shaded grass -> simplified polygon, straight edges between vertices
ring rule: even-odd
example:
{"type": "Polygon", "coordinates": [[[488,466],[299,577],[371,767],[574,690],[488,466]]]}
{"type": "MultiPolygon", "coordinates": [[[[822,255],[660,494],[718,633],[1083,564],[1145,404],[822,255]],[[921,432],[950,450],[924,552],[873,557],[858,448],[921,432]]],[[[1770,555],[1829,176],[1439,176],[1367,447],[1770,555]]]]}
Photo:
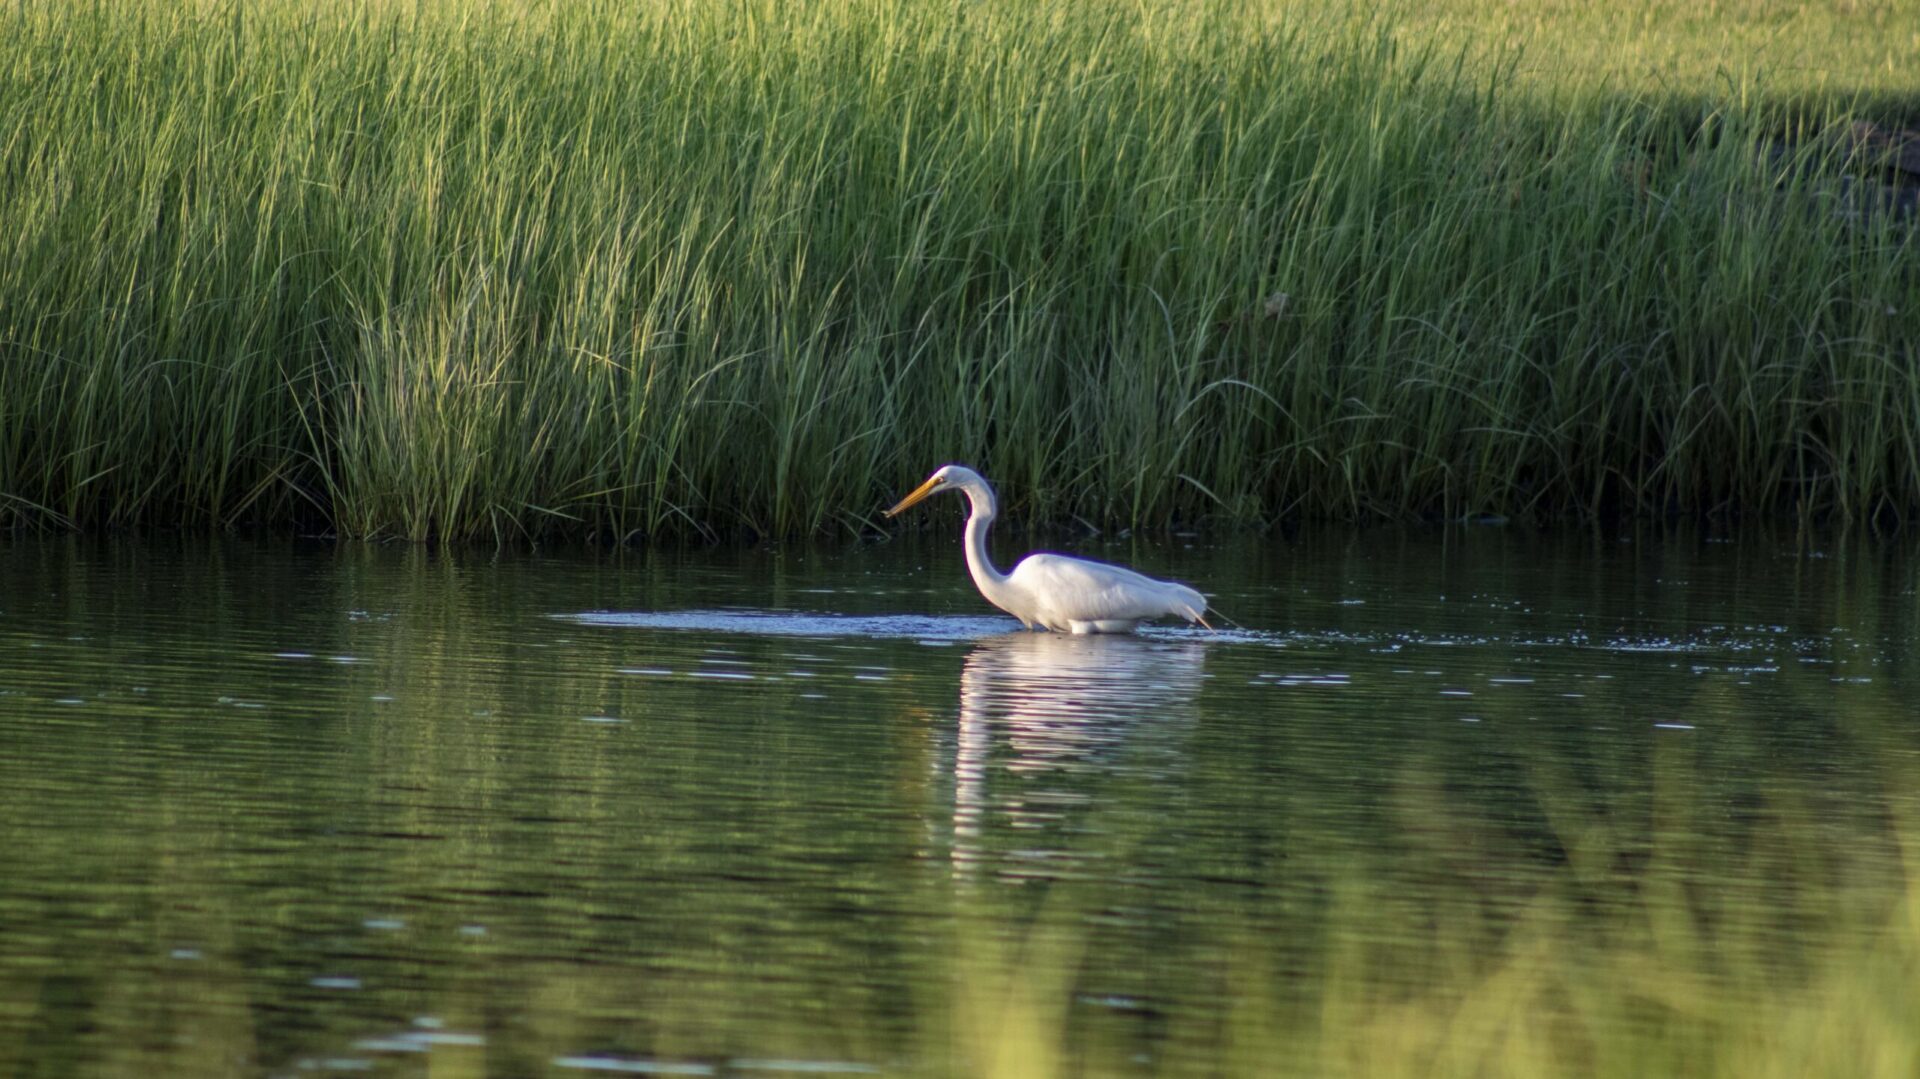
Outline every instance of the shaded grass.
{"type": "Polygon", "coordinates": [[[1808,62],[1720,69],[1725,22],[1683,20],[1657,80],[1593,60],[1594,17],[1561,11],[1532,24],[1472,3],[1322,14],[1241,4],[1048,6],[863,3],[810,12],[781,5],[329,5],[282,0],[263,5],[14,6],[0,16],[0,167],[13,193],[0,216],[0,516],[80,527],[257,521],[426,538],[855,530],[889,493],[946,459],[976,463],[1029,519],[1132,523],[1508,513],[1543,517],[1732,512],[1902,519],[1920,505],[1920,381],[1913,229],[1838,201],[1835,133],[1872,102],[1911,101],[1920,45],[1888,30],[1912,5],[1796,15],[1808,62]],[[1557,81],[1526,56],[1569,56],[1557,81]]]}

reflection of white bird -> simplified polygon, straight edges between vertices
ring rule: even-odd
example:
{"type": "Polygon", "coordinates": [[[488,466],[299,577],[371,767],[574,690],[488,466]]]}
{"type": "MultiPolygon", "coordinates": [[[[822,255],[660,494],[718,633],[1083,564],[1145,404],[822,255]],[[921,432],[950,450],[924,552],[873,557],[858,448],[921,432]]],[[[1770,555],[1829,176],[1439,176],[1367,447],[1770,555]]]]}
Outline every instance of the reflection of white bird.
{"type": "Polygon", "coordinates": [[[959,716],[953,764],[952,857],[957,870],[973,870],[985,859],[984,834],[997,816],[1012,828],[1003,838],[1020,844],[1022,872],[1047,872],[1041,867],[1065,855],[1060,816],[1069,806],[1088,803],[1101,783],[1113,776],[1157,774],[1166,768],[1172,746],[1156,740],[1176,738],[1188,727],[1205,677],[1206,647],[1195,641],[1165,642],[1115,636],[1081,637],[1016,632],[983,639],[966,656],[959,685],[959,716]],[[989,799],[991,762],[1005,769],[997,799],[989,799]],[[1155,739],[1124,753],[1123,746],[1155,739]]]}
{"type": "Polygon", "coordinates": [[[985,599],[1019,619],[1029,630],[1036,626],[1078,634],[1131,632],[1144,620],[1175,615],[1211,628],[1204,617],[1208,602],[1201,593],[1185,585],[1150,578],[1120,566],[1046,553],[1030,555],[1017,564],[1012,573],[1003,575],[993,566],[988,554],[986,533],[997,513],[996,495],[982,477],[962,465],[943,465],[929,479],[886,512],[891,518],[932,494],[953,488],[966,492],[972,507],[965,528],[965,553],[971,575],[985,599]]]}
{"type": "Polygon", "coordinates": [[[1190,708],[1200,691],[1207,648],[1197,640],[1154,640],[1131,636],[1073,636],[1014,632],[981,639],[965,658],[960,687],[961,727],[992,725],[1003,730],[1016,755],[1006,765],[1015,772],[1082,765],[1119,744],[1131,728],[1144,719],[1163,727],[1190,708]]]}

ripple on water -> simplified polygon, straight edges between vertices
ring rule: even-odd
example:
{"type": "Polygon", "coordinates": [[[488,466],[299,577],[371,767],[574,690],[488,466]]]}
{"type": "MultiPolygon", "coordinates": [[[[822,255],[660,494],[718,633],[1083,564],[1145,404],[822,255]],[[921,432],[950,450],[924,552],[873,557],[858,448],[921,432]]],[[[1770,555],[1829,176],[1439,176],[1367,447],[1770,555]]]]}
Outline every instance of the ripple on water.
{"type": "MultiPolygon", "coordinates": [[[[909,639],[926,644],[973,641],[1019,630],[1017,621],[999,616],[860,615],[741,608],[664,611],[594,611],[553,615],[555,619],[591,626],[809,638],[855,637],[909,639]]],[[[1499,646],[1547,649],[1574,648],[1620,653],[1683,654],[1721,650],[1735,652],[1784,647],[1804,652],[1823,642],[1781,638],[1765,633],[1704,632],[1691,638],[1664,635],[1591,637],[1585,634],[1462,635],[1409,632],[1371,634],[1334,630],[1265,630],[1223,627],[1212,631],[1186,626],[1152,625],[1140,627],[1139,636],[1164,640],[1196,639],[1218,644],[1260,645],[1270,647],[1386,646],[1399,647],[1499,646]]],[[[704,663],[727,663],[708,657],[704,663]]]]}
{"type": "Polygon", "coordinates": [[[707,609],[697,610],[641,612],[588,612],[555,616],[561,619],[586,625],[642,629],[694,631],[801,637],[862,637],[965,640],[1002,634],[1020,628],[1012,619],[990,616],[932,616],[898,615],[861,616],[788,611],[707,609]]]}
{"type": "MultiPolygon", "coordinates": [[[[811,612],[745,609],[698,609],[674,611],[596,611],[553,615],[556,619],[589,626],[812,638],[855,637],[906,639],[933,646],[999,636],[1022,629],[1017,621],[1001,616],[853,615],[811,612]]],[[[1140,636],[1169,639],[1195,637],[1226,643],[1279,643],[1286,638],[1258,631],[1242,630],[1208,631],[1190,627],[1149,626],[1141,628],[1140,636]]],[[[795,656],[803,661],[824,661],[824,657],[795,656]]]]}
{"type": "Polygon", "coordinates": [[[554,1058],[553,1065],[562,1068],[589,1071],[632,1074],[698,1076],[709,1076],[715,1074],[715,1067],[701,1063],[597,1056],[573,1056],[554,1058]]]}

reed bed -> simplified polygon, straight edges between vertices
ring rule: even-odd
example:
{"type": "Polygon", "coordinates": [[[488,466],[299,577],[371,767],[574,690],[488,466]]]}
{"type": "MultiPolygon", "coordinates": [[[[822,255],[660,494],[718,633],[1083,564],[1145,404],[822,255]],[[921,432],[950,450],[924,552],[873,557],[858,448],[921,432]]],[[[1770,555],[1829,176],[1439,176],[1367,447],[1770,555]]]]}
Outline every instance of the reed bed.
{"type": "Polygon", "coordinates": [[[11,4],[0,16],[0,502],[0,521],[82,528],[260,523],[422,539],[816,532],[865,529],[887,497],[944,460],[975,463],[1026,520],[1131,524],[1507,514],[1544,518],[1739,513],[1901,521],[1920,507],[1920,290],[1913,225],[1863,203],[1870,164],[1847,160],[1838,134],[1869,113],[1917,100],[1920,6],[1812,5],[1814,25],[1737,70],[1714,66],[1712,49],[1662,51],[1658,79],[1569,61],[1564,80],[1538,61],[1594,29],[1572,8],[1524,24],[1485,4],[1313,11],[1248,3],[493,3],[135,3],[11,4]]]}

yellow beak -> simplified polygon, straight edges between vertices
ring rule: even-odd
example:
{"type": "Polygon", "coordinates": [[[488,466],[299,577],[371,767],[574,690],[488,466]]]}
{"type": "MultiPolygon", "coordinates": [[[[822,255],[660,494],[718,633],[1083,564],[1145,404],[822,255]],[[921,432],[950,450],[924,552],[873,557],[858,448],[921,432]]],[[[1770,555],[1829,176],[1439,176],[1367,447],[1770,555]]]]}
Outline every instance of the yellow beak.
{"type": "Polygon", "coordinates": [[[926,498],[934,492],[939,481],[937,477],[930,478],[884,513],[889,518],[897,515],[926,498]]]}

